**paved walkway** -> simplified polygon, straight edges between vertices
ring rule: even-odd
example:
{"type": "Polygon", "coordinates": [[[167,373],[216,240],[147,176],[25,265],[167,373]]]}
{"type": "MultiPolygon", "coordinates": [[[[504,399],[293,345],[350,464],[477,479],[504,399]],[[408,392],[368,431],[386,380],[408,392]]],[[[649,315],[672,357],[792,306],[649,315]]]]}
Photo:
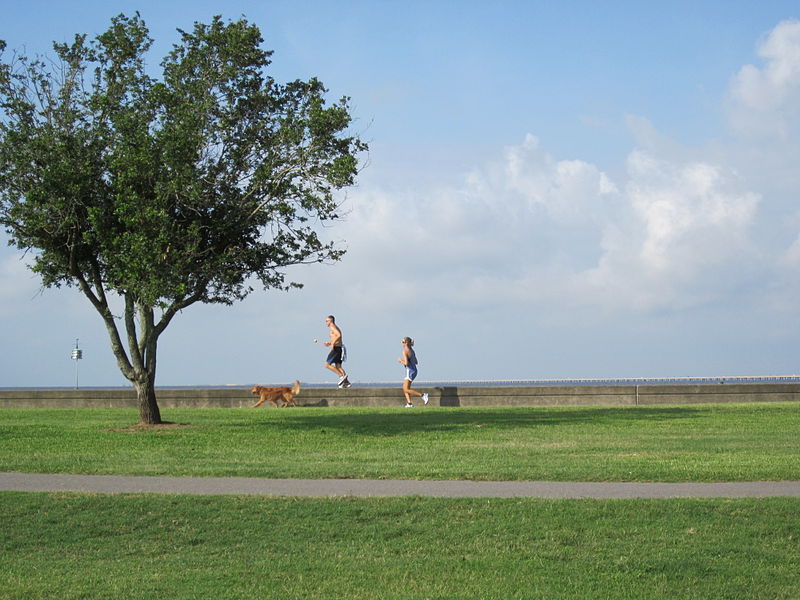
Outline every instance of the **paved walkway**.
{"type": "Polygon", "coordinates": [[[509,498],[529,497],[562,499],[567,498],[720,498],[800,497],[800,481],[764,482],[684,483],[548,482],[506,482],[328,479],[321,480],[199,477],[165,477],[47,474],[0,473],[0,491],[69,491],[103,493],[150,493],[208,495],[245,495],[321,497],[342,496],[369,497],[414,495],[432,497],[486,497],[509,498]]]}

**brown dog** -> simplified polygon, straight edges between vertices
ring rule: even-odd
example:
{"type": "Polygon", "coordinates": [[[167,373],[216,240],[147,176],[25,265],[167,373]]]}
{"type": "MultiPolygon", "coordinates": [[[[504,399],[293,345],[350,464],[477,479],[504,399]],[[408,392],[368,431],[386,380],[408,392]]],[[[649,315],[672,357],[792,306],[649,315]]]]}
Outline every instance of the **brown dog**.
{"type": "Polygon", "coordinates": [[[283,408],[289,405],[296,406],[294,397],[300,393],[300,381],[297,379],[292,387],[272,387],[254,386],[251,390],[251,394],[258,394],[260,398],[252,407],[258,407],[269,399],[277,408],[279,405],[279,400],[283,399],[283,408]]]}

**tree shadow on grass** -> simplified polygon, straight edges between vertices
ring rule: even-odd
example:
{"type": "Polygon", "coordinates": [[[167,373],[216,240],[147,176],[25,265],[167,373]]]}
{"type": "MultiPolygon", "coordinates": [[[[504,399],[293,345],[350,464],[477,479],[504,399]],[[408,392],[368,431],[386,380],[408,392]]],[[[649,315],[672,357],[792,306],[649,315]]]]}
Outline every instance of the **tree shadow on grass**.
{"type": "Polygon", "coordinates": [[[255,423],[256,426],[286,430],[311,431],[329,430],[356,435],[380,436],[405,435],[422,432],[446,432],[461,431],[472,428],[485,428],[491,430],[513,429],[568,425],[623,425],[635,423],[645,426],[649,423],[698,418],[708,414],[711,409],[691,407],[577,407],[568,409],[548,408],[514,407],[510,408],[473,408],[465,410],[428,410],[421,407],[402,411],[361,409],[344,411],[332,410],[303,409],[286,414],[282,413],[275,418],[255,423]]]}

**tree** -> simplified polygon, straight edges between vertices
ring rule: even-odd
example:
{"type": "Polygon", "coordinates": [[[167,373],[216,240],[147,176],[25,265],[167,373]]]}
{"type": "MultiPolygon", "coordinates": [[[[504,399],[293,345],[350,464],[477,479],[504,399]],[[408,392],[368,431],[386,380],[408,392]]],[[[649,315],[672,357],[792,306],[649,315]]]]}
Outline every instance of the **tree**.
{"type": "Polygon", "coordinates": [[[77,34],[72,44],[53,44],[55,58],[46,61],[18,55],[4,61],[5,42],[0,41],[0,217],[14,246],[30,252],[44,287],[77,286],[103,318],[120,371],[136,388],[142,424],[161,423],[155,392],[157,342],[177,313],[197,302],[230,304],[247,296],[256,277],[265,289],[301,287],[285,280],[284,268],[295,264],[339,261],[344,251],[319,237],[318,228],[340,217],[336,192],[355,183],[359,156],[368,146],[348,131],[352,120],[347,97],[328,105],[325,86],[316,79],[279,84],[266,74],[272,52],[263,50],[260,29],[243,19],[225,23],[219,15],[209,24],[196,23],[191,33],[179,30],[181,40],[161,63],[163,77],[154,80],[146,70],[145,56],[153,42],[139,14],[112,18],[110,29],[93,40],[77,34]],[[109,301],[118,297],[123,314],[116,318],[109,301]]]}

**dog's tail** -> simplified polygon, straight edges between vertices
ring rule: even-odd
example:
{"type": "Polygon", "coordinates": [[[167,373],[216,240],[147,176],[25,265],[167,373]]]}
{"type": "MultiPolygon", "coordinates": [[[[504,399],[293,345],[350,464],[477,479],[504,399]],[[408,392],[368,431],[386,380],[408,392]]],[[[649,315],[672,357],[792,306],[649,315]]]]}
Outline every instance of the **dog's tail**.
{"type": "Polygon", "coordinates": [[[298,395],[300,393],[301,385],[300,381],[296,380],[293,387],[292,388],[292,392],[294,395],[298,395]]]}

